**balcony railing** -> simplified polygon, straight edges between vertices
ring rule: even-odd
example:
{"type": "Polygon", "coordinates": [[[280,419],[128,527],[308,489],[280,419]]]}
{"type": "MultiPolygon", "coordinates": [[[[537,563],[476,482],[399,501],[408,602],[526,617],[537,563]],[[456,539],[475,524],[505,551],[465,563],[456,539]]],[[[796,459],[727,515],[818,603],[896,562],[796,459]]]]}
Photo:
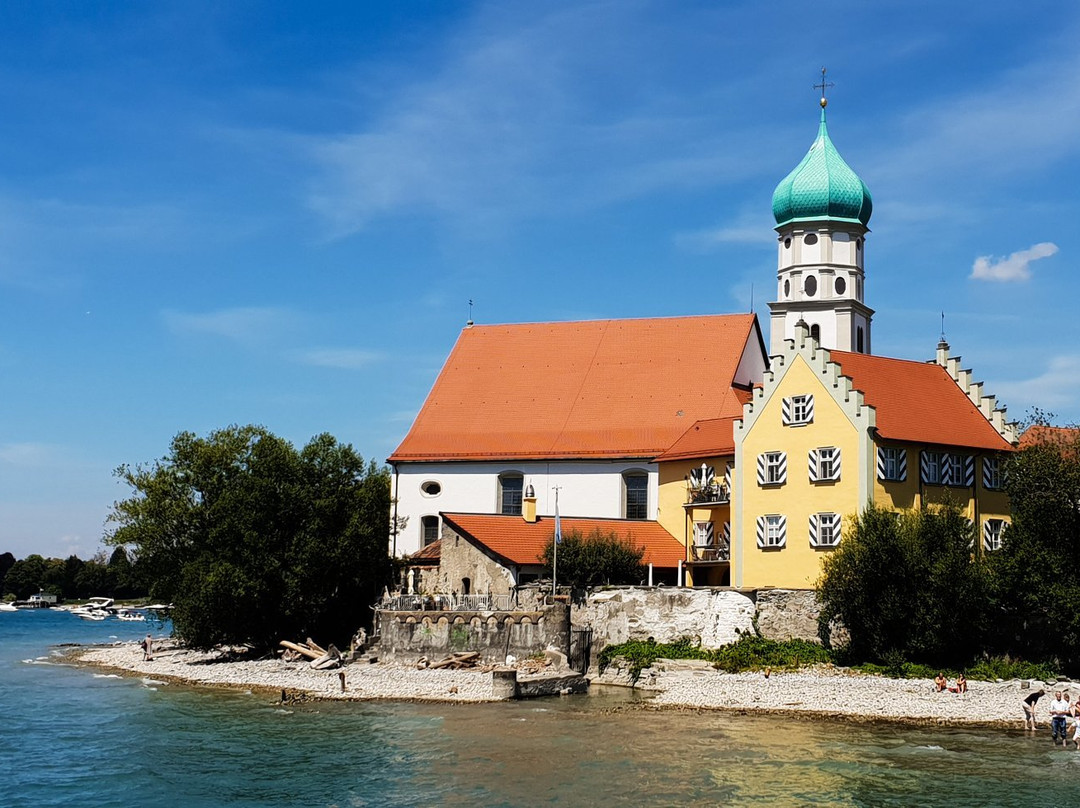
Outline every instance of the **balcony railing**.
{"type": "Polygon", "coordinates": [[[704,562],[730,562],[730,544],[725,541],[719,544],[713,545],[692,545],[691,550],[692,560],[704,562]]]}
{"type": "Polygon", "coordinates": [[[691,486],[688,490],[688,497],[687,504],[693,504],[710,505],[717,504],[721,505],[730,503],[730,492],[727,486],[722,483],[713,483],[709,485],[698,487],[691,486]]]}
{"type": "Polygon", "coordinates": [[[435,594],[433,595],[403,595],[384,597],[375,605],[376,609],[390,611],[510,611],[516,606],[514,594],[499,595],[493,594],[458,595],[454,594],[435,594]]]}

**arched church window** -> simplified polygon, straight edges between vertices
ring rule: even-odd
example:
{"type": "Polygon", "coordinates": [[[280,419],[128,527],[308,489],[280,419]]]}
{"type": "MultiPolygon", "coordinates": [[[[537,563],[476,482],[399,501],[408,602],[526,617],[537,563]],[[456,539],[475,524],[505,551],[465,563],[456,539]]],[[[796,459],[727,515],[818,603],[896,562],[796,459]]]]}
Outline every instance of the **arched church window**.
{"type": "Polygon", "coordinates": [[[791,289],[790,279],[785,279],[783,287],[783,293],[785,298],[790,297],[790,287],[791,289]]]}
{"type": "Polygon", "coordinates": [[[506,515],[520,515],[522,511],[522,503],[524,482],[523,475],[511,472],[501,474],[499,478],[499,513],[506,515]]]}
{"type": "Polygon", "coordinates": [[[861,327],[857,327],[856,338],[856,348],[857,352],[862,353],[864,352],[864,339],[863,328],[861,327]]]}
{"type": "Polygon", "coordinates": [[[623,474],[624,492],[624,516],[628,519],[648,519],[648,477],[646,473],[638,471],[629,471],[623,474]]]}
{"type": "Polygon", "coordinates": [[[804,238],[804,243],[811,246],[818,243],[818,236],[813,233],[807,233],[804,238]]]}
{"type": "Polygon", "coordinates": [[[817,324],[813,324],[810,328],[810,334],[812,338],[816,341],[820,343],[820,326],[817,324]]]}
{"type": "Polygon", "coordinates": [[[804,292],[809,297],[813,297],[817,291],[817,280],[815,275],[808,275],[804,281],[804,292]]]}
{"type": "Polygon", "coordinates": [[[835,291],[837,295],[843,295],[846,290],[846,281],[842,276],[838,276],[835,281],[835,291]]]}

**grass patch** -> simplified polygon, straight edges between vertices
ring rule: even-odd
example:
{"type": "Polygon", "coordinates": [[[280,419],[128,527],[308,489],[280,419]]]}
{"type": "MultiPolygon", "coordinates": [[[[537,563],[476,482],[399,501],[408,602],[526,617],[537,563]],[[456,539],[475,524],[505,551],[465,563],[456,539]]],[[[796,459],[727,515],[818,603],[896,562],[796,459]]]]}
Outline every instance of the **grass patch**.
{"type": "Polygon", "coordinates": [[[806,665],[833,661],[830,652],[818,644],[800,640],[774,641],[747,634],[734,643],[715,649],[703,649],[697,640],[684,638],[672,643],[662,643],[635,641],[605,647],[598,657],[598,669],[602,672],[617,658],[625,659],[629,665],[631,682],[636,683],[642,671],[650,666],[658,659],[697,659],[709,661],[715,668],[731,673],[769,668],[780,670],[793,670],[806,665]]]}
{"type": "Polygon", "coordinates": [[[963,672],[967,679],[974,681],[987,681],[1021,679],[1045,681],[1054,681],[1058,675],[1053,667],[1045,663],[1035,663],[1012,659],[1008,657],[991,657],[973,663],[968,667],[961,670],[937,667],[890,658],[881,664],[867,663],[853,665],[852,668],[862,673],[884,675],[894,678],[913,679],[933,679],[940,670],[948,679],[955,679],[958,673],[963,672]]]}

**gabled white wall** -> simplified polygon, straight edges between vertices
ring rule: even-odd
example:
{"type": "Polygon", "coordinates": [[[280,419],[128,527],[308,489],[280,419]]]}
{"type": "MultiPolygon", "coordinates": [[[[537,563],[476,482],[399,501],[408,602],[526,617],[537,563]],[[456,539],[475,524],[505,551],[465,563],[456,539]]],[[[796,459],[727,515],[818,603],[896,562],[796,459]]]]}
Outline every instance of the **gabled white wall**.
{"type": "Polygon", "coordinates": [[[646,472],[649,478],[648,519],[657,519],[658,477],[656,464],[647,462],[554,461],[550,462],[496,461],[492,462],[424,463],[399,463],[393,477],[398,516],[408,516],[408,524],[396,538],[397,555],[406,555],[420,550],[422,543],[422,516],[441,512],[498,513],[498,476],[505,471],[523,473],[526,487],[532,484],[537,498],[537,510],[540,515],[553,515],[555,507],[555,486],[559,486],[559,512],[564,516],[607,518],[624,518],[623,472],[634,470],[646,472]],[[430,497],[421,492],[421,485],[427,481],[438,481],[442,490],[438,496],[430,497]]]}

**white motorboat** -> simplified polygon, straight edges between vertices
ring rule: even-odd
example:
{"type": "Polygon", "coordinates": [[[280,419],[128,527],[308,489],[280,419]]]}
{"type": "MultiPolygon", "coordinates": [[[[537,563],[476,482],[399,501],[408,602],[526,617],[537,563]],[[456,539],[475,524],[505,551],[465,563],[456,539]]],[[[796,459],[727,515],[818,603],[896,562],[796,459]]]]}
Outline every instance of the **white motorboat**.
{"type": "Polygon", "coordinates": [[[121,621],[134,622],[145,622],[146,616],[142,612],[131,609],[120,609],[115,616],[121,621]]]}
{"type": "Polygon", "coordinates": [[[15,612],[19,610],[11,603],[4,602],[0,604],[0,612],[15,612]]]}
{"type": "Polygon", "coordinates": [[[107,613],[96,610],[86,609],[78,609],[71,612],[82,619],[94,621],[102,621],[106,619],[107,613]]]}
{"type": "Polygon", "coordinates": [[[71,609],[70,613],[84,619],[96,621],[103,620],[112,613],[112,608],[114,603],[114,599],[105,597],[92,597],[84,605],[71,609]]]}

